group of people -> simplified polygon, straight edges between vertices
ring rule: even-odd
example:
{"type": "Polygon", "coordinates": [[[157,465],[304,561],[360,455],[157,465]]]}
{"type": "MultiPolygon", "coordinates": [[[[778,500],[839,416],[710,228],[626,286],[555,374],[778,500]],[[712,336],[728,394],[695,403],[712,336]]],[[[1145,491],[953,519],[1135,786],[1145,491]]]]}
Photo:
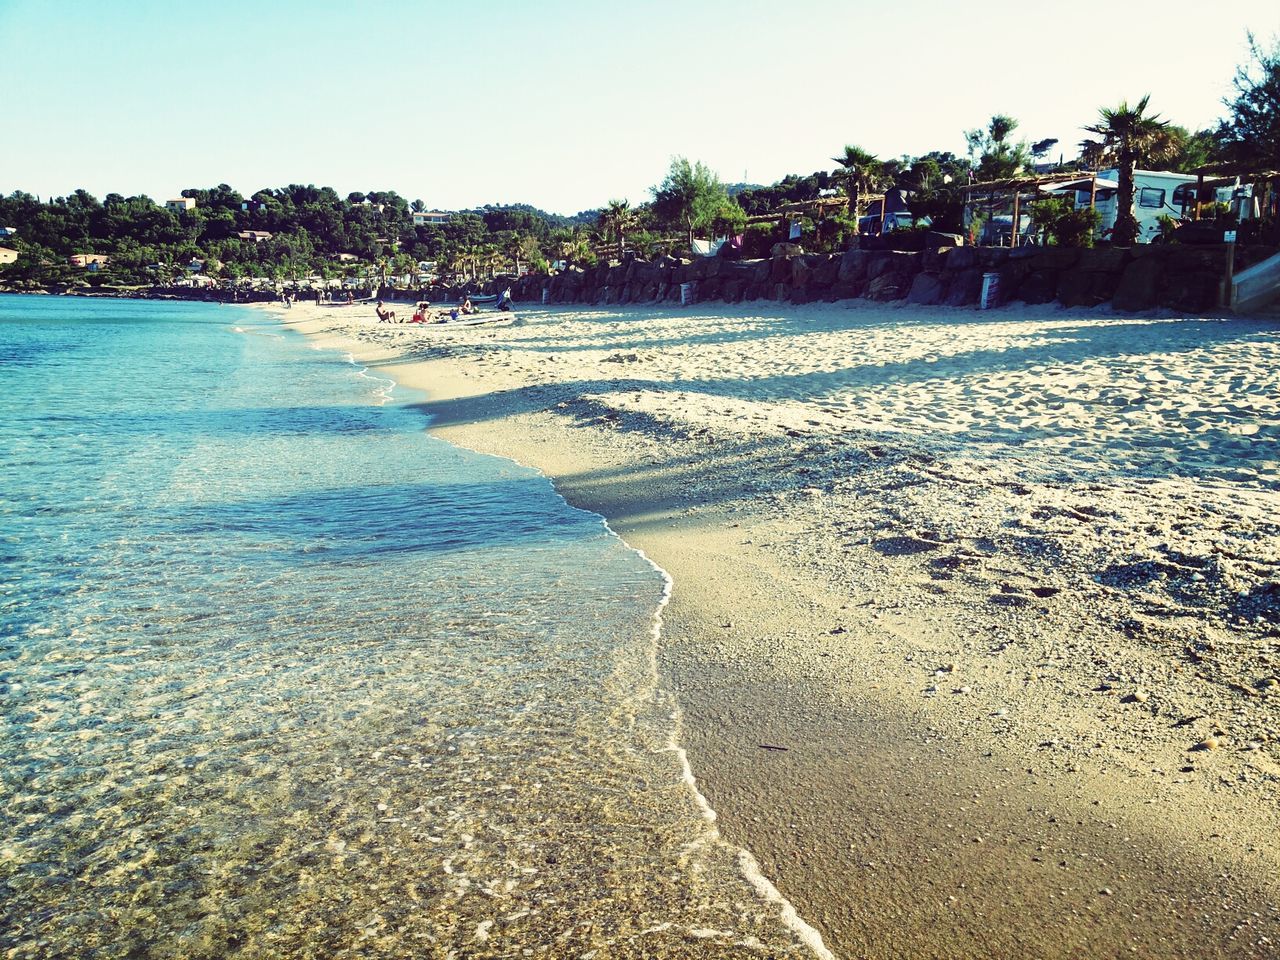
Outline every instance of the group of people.
{"type": "MultiPolygon", "coordinates": [[[[431,305],[429,301],[418,301],[410,320],[398,320],[395,311],[385,307],[382,300],[378,300],[375,306],[375,312],[380,323],[441,323],[459,320],[459,316],[470,316],[480,312],[467,295],[460,305],[449,310],[437,312],[433,318],[429,316],[431,305]]],[[[496,304],[497,309],[507,311],[512,309],[511,291],[509,287],[503,291],[496,304]]]]}

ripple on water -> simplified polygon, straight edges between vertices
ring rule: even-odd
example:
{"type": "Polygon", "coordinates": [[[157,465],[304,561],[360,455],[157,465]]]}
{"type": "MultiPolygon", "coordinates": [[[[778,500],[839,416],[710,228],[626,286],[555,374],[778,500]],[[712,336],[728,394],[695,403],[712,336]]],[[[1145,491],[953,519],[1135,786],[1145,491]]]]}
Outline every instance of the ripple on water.
{"type": "MultiPolygon", "coordinates": [[[[666,580],[590,515],[568,509],[540,476],[430,440],[409,410],[381,404],[387,387],[291,340],[239,335],[262,325],[250,314],[194,305],[55,303],[0,326],[1,354],[27,357],[0,419],[5,463],[1,656],[1,947],[12,957],[586,956],[809,955],[800,928],[743,876],[736,851],[721,844],[684,778],[683,756],[672,747],[674,704],[653,682],[654,618],[665,596],[666,580]]],[[[25,308],[0,298],[0,317],[25,308]]]]}

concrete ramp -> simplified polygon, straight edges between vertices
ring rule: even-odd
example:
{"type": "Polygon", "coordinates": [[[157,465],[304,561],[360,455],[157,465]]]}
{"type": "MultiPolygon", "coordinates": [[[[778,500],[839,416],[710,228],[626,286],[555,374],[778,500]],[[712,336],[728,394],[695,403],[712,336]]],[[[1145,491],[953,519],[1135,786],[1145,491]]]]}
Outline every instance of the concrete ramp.
{"type": "Polygon", "coordinates": [[[1231,306],[1235,312],[1243,314],[1254,313],[1271,304],[1280,301],[1280,253],[1235,275],[1232,279],[1231,306]]]}

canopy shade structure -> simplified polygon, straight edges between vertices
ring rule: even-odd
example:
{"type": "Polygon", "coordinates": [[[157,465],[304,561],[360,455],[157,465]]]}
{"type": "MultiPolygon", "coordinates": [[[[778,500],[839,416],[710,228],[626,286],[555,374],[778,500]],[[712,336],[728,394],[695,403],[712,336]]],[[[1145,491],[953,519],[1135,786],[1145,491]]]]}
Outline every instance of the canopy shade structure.
{"type": "Polygon", "coordinates": [[[1043,192],[1052,193],[1071,191],[1086,191],[1090,189],[1092,184],[1096,184],[1096,189],[1100,191],[1105,190],[1118,190],[1119,186],[1118,182],[1100,177],[1091,176],[1067,182],[1042,185],[1038,188],[1043,192]]]}

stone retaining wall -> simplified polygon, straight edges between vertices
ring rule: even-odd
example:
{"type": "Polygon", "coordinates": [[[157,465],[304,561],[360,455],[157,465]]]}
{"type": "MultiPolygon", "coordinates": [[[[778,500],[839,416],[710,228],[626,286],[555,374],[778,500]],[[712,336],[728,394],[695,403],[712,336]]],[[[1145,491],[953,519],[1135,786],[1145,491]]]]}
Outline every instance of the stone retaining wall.
{"type": "Polygon", "coordinates": [[[1217,306],[1225,267],[1225,247],[1170,245],[1117,248],[1024,247],[1015,249],[986,247],[934,246],[917,253],[853,249],[842,254],[781,254],[770,259],[738,261],[716,257],[689,262],[667,257],[654,262],[636,261],[521,279],[512,291],[517,300],[540,302],[546,289],[549,302],[601,304],[680,302],[682,284],[692,283],[695,300],[729,302],[768,300],[801,303],[857,298],[931,305],[974,306],[979,302],[984,273],[993,272],[1000,276],[1000,302],[1049,303],[1090,307],[1110,301],[1117,309],[1131,312],[1160,307],[1186,312],[1207,311],[1217,306]]]}

